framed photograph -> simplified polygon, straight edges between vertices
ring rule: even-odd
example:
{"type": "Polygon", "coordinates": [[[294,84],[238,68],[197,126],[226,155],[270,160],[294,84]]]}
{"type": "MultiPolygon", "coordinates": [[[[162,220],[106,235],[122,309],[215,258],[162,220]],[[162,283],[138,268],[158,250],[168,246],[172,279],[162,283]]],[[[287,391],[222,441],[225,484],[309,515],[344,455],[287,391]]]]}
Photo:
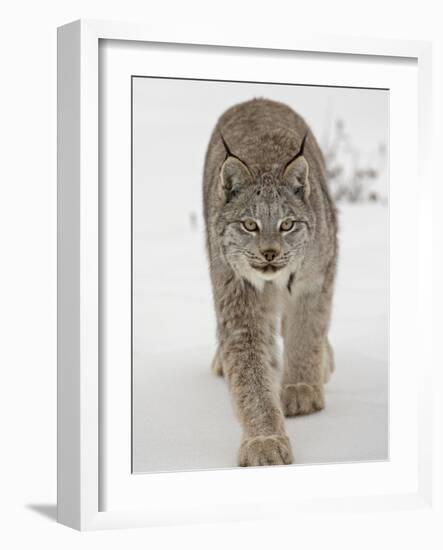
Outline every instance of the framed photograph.
{"type": "Polygon", "coordinates": [[[426,282],[431,275],[429,146],[431,49],[428,43],[303,36],[274,40],[228,36],[181,36],[133,24],[77,21],[58,30],[58,519],[77,530],[278,517],[321,511],[431,506],[431,293],[426,282]]]}

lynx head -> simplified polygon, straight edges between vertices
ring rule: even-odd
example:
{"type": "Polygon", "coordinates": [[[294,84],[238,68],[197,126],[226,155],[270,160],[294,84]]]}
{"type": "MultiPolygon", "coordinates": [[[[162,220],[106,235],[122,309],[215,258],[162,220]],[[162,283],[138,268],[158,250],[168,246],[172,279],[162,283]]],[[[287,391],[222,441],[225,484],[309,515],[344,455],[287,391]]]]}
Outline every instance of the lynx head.
{"type": "Polygon", "coordinates": [[[252,171],[248,165],[230,151],[222,136],[223,143],[226,150],[226,158],[221,168],[218,192],[221,206],[222,240],[222,249],[226,260],[241,276],[245,277],[257,286],[262,286],[264,282],[273,280],[282,283],[294,272],[302,258],[311,233],[313,222],[308,200],[309,194],[309,166],[303,154],[306,135],[298,153],[285,164],[277,169],[268,172],[252,171]]]}

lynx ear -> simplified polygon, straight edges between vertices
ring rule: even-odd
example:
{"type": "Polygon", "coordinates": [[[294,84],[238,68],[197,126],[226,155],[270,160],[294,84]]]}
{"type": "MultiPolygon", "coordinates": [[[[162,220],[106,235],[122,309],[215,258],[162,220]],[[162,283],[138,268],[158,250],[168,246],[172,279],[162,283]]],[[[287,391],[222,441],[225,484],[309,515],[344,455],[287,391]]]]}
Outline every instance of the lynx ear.
{"type": "Polygon", "coordinates": [[[227,202],[239,191],[241,187],[252,182],[251,174],[247,166],[239,159],[233,156],[228,156],[222,166],[220,174],[220,188],[219,188],[221,197],[227,202]]]}
{"type": "Polygon", "coordinates": [[[309,178],[309,167],[305,157],[304,156],[304,148],[308,134],[308,130],[304,136],[299,151],[286,165],[284,171],[284,179],[292,184],[295,194],[302,190],[304,199],[308,198],[310,193],[309,178]]]}
{"type": "Polygon", "coordinates": [[[288,164],[284,172],[284,178],[288,183],[292,184],[293,188],[295,192],[303,191],[303,195],[306,200],[309,196],[310,191],[309,180],[309,167],[307,162],[304,156],[299,156],[288,164]]]}

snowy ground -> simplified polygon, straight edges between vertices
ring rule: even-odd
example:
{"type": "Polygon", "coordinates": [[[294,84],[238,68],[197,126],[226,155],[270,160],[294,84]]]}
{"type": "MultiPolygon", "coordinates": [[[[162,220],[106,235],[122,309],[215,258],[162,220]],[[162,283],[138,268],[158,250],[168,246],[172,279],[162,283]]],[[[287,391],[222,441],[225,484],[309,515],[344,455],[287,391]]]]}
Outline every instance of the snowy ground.
{"type": "MultiPolygon", "coordinates": [[[[134,232],[134,324],[133,467],[135,472],[167,471],[235,467],[241,431],[234,414],[225,381],[210,374],[210,364],[215,348],[215,326],[201,225],[196,229],[171,230],[160,236],[134,232]],[[154,270],[152,257],[161,269],[154,270]]],[[[380,460],[388,458],[388,261],[387,208],[379,205],[343,205],[340,209],[340,262],[333,318],[330,334],[336,357],[336,371],[326,389],[326,409],[318,414],[286,420],[287,431],[291,437],[296,463],[314,463],[380,460]]]]}

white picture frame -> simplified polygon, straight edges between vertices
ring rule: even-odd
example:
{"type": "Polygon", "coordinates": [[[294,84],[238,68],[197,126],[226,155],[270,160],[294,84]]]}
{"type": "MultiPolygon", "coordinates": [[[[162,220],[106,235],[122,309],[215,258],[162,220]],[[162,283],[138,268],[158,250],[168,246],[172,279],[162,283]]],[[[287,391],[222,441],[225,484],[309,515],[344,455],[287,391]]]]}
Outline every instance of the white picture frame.
{"type": "MultiPolygon", "coordinates": [[[[430,219],[432,184],[430,177],[430,112],[431,46],[425,42],[396,41],[302,35],[295,37],[263,38],[252,31],[245,36],[235,37],[224,30],[217,36],[187,35],[186,30],[170,32],[142,25],[99,21],[76,21],[58,29],[58,453],[58,521],[79,530],[288,516],[320,510],[366,510],[430,506],[432,494],[431,397],[432,351],[430,346],[432,295],[425,282],[431,273],[432,248],[430,219]],[[103,304],[106,297],[99,285],[105,266],[101,256],[106,225],[100,225],[101,199],[99,172],[102,130],[99,126],[100,100],[100,44],[102,40],[125,41],[124,59],[118,52],[110,75],[117,83],[134,69],[129,58],[145,55],[130,51],[137,43],[156,44],[148,59],[172,77],[184,77],[190,66],[162,57],[162,44],[192,49],[195,60],[192,76],[203,70],[215,77],[226,69],[221,58],[214,65],[215,52],[228,53],[231,59],[272,53],[281,75],[290,68],[291,54],[300,53],[324,57],[325,66],[336,57],[343,66],[332,81],[331,73],[310,74],[311,82],[327,85],[351,85],[356,82],[387,82],[396,72],[406,88],[395,92],[393,102],[412,101],[419,121],[411,120],[412,135],[419,137],[404,144],[408,153],[408,170],[404,168],[402,150],[391,143],[391,177],[403,181],[405,191],[421,190],[404,196],[391,187],[391,348],[390,359],[393,366],[402,364],[406,373],[402,388],[398,388],[399,368],[391,371],[391,457],[387,463],[331,465],[271,468],[130,475],[130,425],[126,422],[130,395],[127,378],[104,384],[100,345],[101,323],[105,322],[103,304]],[[111,419],[114,434],[111,442],[104,424],[107,395],[122,421],[111,419]],[[414,207],[418,215],[407,227],[412,238],[412,250],[402,251],[400,245],[407,217],[414,207]],[[403,295],[408,286],[413,288],[410,300],[414,319],[409,328],[403,319],[403,295]],[[408,378],[420,348],[420,371],[408,378]],[[408,260],[414,267],[409,276],[402,276],[401,268],[408,260]],[[357,68],[363,62],[365,71],[355,71],[343,80],[350,64],[357,68]],[[378,71],[377,59],[388,62],[392,70],[378,71]],[[401,343],[399,328],[408,342],[416,337],[408,350],[401,343]],[[413,67],[402,80],[400,65],[413,67]],[[410,434],[401,434],[402,421],[408,425],[410,434]],[[286,488],[296,486],[296,494],[286,488]],[[198,58],[204,52],[205,61],[198,58]]],[[[391,140],[397,139],[404,105],[394,110],[391,140]]],[[[126,117],[116,122],[125,140],[130,140],[126,117]]],[[[127,94],[127,81],[115,92],[127,94]]],[[[260,65],[264,80],[271,69],[260,65]]],[[[123,160],[123,177],[131,177],[123,160]]],[[[124,323],[126,310],[119,310],[124,323]]]]}

